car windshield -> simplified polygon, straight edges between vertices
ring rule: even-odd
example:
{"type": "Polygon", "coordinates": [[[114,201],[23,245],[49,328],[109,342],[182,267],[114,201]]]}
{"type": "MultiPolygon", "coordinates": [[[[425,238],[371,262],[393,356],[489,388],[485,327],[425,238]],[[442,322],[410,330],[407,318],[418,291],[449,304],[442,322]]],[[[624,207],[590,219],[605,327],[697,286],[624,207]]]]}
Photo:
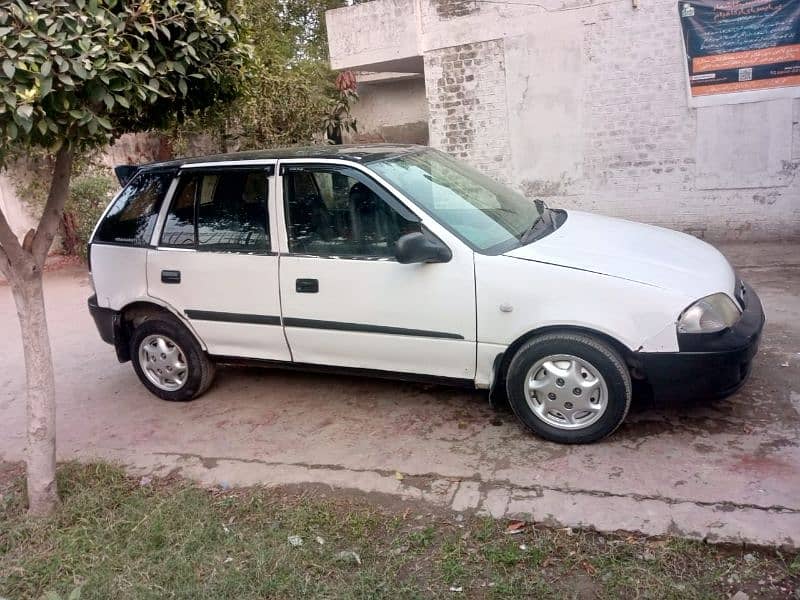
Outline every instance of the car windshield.
{"type": "Polygon", "coordinates": [[[536,231],[547,209],[441,152],[431,148],[370,163],[370,168],[394,186],[444,226],[476,250],[488,253],[503,252],[533,240],[530,232],[536,231]]]}

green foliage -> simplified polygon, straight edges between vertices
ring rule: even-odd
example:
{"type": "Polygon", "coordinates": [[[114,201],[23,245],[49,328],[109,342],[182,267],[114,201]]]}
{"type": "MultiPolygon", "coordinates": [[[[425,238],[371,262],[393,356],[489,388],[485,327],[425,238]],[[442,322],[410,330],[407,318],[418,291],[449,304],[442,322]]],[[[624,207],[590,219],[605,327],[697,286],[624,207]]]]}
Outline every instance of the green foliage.
{"type": "MultiPolygon", "coordinates": [[[[65,254],[85,257],[86,245],[96,223],[118,187],[117,180],[112,171],[98,162],[98,151],[83,153],[77,156],[73,164],[69,196],[65,206],[59,229],[61,237],[62,249],[65,254]]],[[[47,198],[52,163],[47,156],[32,155],[22,163],[17,163],[11,171],[17,194],[25,200],[34,217],[38,220],[44,208],[47,198]]]]}
{"type": "Polygon", "coordinates": [[[114,193],[118,188],[117,181],[109,170],[98,168],[94,168],[73,178],[70,188],[70,197],[65,207],[64,216],[62,220],[62,231],[65,241],[65,248],[68,252],[84,257],[86,253],[86,246],[93,229],[114,193]]]}
{"type": "Polygon", "coordinates": [[[289,2],[282,0],[239,0],[235,10],[240,15],[246,34],[253,44],[255,56],[265,65],[273,67],[282,67],[288,62],[294,64],[306,61],[325,63],[328,59],[327,34],[324,15],[327,10],[342,7],[348,3],[344,0],[293,0],[289,2]]]}
{"type": "Polygon", "coordinates": [[[308,143],[324,133],[329,140],[336,140],[344,129],[355,129],[355,122],[350,115],[350,106],[357,98],[353,86],[337,88],[336,75],[329,67],[324,11],[345,5],[345,0],[240,0],[235,8],[242,24],[242,35],[253,48],[253,60],[249,66],[241,96],[234,102],[220,110],[188,120],[174,131],[174,146],[179,153],[186,153],[188,136],[205,133],[213,137],[220,151],[243,150],[308,143]]]}
{"type": "Polygon", "coordinates": [[[242,73],[249,58],[249,49],[240,43],[239,24],[216,0],[0,0],[0,164],[5,163],[12,152],[39,147],[54,152],[65,144],[76,149],[103,146],[121,133],[164,126],[175,116],[192,115],[222,101],[231,100],[238,92],[242,73]]]}

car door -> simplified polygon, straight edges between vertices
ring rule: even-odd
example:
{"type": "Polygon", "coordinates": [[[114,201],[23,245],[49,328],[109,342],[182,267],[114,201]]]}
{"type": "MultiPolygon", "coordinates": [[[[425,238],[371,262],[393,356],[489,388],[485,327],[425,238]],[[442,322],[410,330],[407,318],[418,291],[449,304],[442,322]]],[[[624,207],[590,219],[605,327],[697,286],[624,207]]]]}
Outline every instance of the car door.
{"type": "Polygon", "coordinates": [[[395,241],[403,234],[426,229],[428,235],[433,234],[419,216],[365,170],[340,163],[281,161],[278,186],[283,197],[278,208],[282,213],[280,272],[282,310],[285,333],[295,362],[472,380],[475,374],[476,330],[474,275],[472,251],[444,232],[437,233],[452,251],[452,260],[441,264],[400,264],[394,259],[395,241]]]}
{"type": "Polygon", "coordinates": [[[290,355],[281,325],[277,251],[273,224],[269,216],[272,195],[274,164],[262,164],[242,167],[187,166],[182,169],[171,200],[161,213],[157,247],[148,252],[147,270],[149,294],[171,306],[189,322],[212,355],[289,361],[290,355]]]}

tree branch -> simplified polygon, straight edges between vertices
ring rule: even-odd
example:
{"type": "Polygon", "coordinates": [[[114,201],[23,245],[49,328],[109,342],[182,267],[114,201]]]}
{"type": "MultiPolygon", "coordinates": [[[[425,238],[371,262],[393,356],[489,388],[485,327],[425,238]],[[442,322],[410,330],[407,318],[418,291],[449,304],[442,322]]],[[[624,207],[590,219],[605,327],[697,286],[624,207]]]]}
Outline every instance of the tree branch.
{"type": "Polygon", "coordinates": [[[12,278],[11,266],[6,253],[0,245],[0,272],[9,282],[12,278]]]}
{"type": "Polygon", "coordinates": [[[2,210],[0,208],[0,253],[0,265],[6,278],[10,278],[10,272],[6,272],[6,267],[10,270],[12,265],[18,262],[24,258],[24,252],[17,237],[11,228],[2,210]]]}
{"type": "Polygon", "coordinates": [[[31,253],[38,266],[42,268],[58,228],[69,193],[69,185],[74,155],[74,150],[65,144],[57,153],[47,200],[38,226],[34,236],[30,241],[31,253]]]}

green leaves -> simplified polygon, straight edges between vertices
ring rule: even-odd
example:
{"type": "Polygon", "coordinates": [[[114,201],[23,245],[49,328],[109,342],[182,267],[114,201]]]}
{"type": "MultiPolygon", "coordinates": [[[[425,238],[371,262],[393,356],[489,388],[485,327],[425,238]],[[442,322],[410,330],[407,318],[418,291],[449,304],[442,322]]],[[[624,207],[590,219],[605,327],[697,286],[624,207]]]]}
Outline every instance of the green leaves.
{"type": "Polygon", "coordinates": [[[58,80],[66,86],[74,86],[75,83],[71,76],[67,73],[59,73],[57,76],[58,80]]]}
{"type": "MultiPolygon", "coordinates": [[[[344,97],[334,84],[336,76],[329,68],[324,14],[326,10],[344,5],[346,0],[237,0],[236,4],[244,30],[243,34],[253,46],[248,50],[252,55],[239,98],[228,106],[187,119],[175,131],[175,146],[180,148],[188,136],[200,132],[217,136],[222,147],[229,138],[235,137],[237,149],[250,149],[312,142],[323,131],[334,137],[356,126],[348,109],[355,97],[344,97]]],[[[206,38],[201,31],[196,37],[191,35],[175,42],[176,56],[190,53],[182,46],[185,42],[202,55],[206,38]]],[[[193,76],[187,75],[191,95],[203,80],[192,82],[193,76]]]]}
{"type": "Polygon", "coordinates": [[[88,78],[89,74],[81,63],[80,61],[72,61],[71,67],[71,71],[80,79],[84,80],[88,78]]]}
{"type": "Polygon", "coordinates": [[[52,149],[68,144],[83,148],[105,144],[121,133],[161,127],[180,115],[190,115],[238,95],[249,50],[241,41],[238,23],[212,0],[0,0],[0,157],[6,157],[11,149],[35,146],[52,149]]]}
{"type": "Polygon", "coordinates": [[[33,112],[33,106],[29,104],[25,104],[17,107],[17,115],[24,119],[31,119],[33,112]]]}

